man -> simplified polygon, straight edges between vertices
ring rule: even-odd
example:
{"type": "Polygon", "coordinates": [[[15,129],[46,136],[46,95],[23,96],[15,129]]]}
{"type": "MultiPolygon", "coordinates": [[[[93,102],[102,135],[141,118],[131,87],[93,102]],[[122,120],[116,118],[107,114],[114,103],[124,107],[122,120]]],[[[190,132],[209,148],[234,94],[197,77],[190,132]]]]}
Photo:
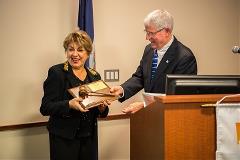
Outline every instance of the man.
{"type": "MultiPolygon", "coordinates": [[[[118,100],[121,102],[133,96],[143,88],[145,92],[156,93],[165,93],[165,82],[166,74],[197,74],[197,63],[195,57],[190,49],[185,46],[180,42],[176,38],[172,33],[173,29],[173,18],[170,13],[165,10],[155,10],[147,15],[144,21],[145,30],[146,34],[146,39],[151,42],[145,48],[140,64],[137,69],[135,73],[125,82],[120,86],[115,86],[111,88],[110,92],[122,97],[118,100]]],[[[131,104],[127,107],[123,109],[123,113],[134,113],[145,106],[143,102],[136,102],[131,104]]]]}

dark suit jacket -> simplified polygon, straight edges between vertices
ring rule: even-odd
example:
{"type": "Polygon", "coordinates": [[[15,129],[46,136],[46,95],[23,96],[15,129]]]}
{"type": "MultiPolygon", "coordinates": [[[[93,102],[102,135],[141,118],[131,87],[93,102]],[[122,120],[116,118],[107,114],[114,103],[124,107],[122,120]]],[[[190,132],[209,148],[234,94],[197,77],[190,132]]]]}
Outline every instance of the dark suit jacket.
{"type": "Polygon", "coordinates": [[[139,65],[135,73],[126,82],[121,85],[124,90],[124,97],[118,100],[122,101],[121,102],[129,98],[144,88],[144,92],[157,93],[165,93],[165,84],[166,74],[197,74],[197,63],[195,57],[190,49],[185,46],[174,37],[173,43],[170,46],[164,55],[160,63],[159,64],[154,78],[151,81],[151,71],[152,59],[154,51],[151,47],[150,44],[145,47],[144,53],[141,60],[139,65]]]}
{"type": "MultiPolygon", "coordinates": [[[[80,137],[97,135],[97,117],[106,117],[108,113],[108,106],[103,113],[99,112],[98,108],[92,108],[89,112],[83,113],[69,108],[69,100],[73,98],[68,92],[67,89],[78,86],[80,85],[80,81],[73,73],[71,66],[68,63],[68,68],[64,70],[64,64],[59,64],[51,67],[48,72],[48,76],[44,83],[43,87],[44,91],[44,95],[42,99],[42,103],[40,108],[40,112],[45,116],[50,116],[47,127],[50,133],[66,138],[72,139],[75,137],[77,132],[80,137]],[[90,118],[87,122],[83,119],[86,115],[90,118]]],[[[86,68],[88,78],[90,82],[100,80],[101,78],[99,74],[96,71],[86,68]]]]}

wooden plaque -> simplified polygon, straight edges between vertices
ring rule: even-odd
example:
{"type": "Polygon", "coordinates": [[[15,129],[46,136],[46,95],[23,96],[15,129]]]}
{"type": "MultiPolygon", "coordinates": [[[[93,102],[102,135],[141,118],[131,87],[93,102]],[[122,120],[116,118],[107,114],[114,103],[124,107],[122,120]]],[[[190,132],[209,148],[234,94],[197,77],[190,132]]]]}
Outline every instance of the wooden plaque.
{"type": "Polygon", "coordinates": [[[110,93],[110,88],[104,81],[100,80],[93,82],[69,89],[68,90],[68,91],[72,96],[77,98],[80,97],[79,95],[79,91],[81,95],[82,88],[86,93],[86,96],[80,104],[81,104],[83,108],[88,109],[94,107],[95,107],[101,104],[106,100],[113,101],[118,99],[118,96],[115,95],[110,93]]]}

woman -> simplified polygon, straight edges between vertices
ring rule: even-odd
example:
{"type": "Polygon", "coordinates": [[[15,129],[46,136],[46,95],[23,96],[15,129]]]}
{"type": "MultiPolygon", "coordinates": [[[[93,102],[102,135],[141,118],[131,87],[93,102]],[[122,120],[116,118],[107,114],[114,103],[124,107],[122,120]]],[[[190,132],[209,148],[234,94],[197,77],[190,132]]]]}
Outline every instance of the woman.
{"type": "Polygon", "coordinates": [[[90,38],[85,31],[79,31],[68,34],[63,43],[67,60],[66,62],[52,66],[48,72],[48,76],[43,85],[44,93],[40,110],[41,114],[45,116],[50,116],[47,127],[49,132],[50,150],[50,154],[51,160],[97,160],[98,153],[97,146],[98,148],[97,139],[97,117],[106,117],[108,113],[107,103],[90,109],[89,110],[83,109],[79,103],[83,100],[80,98],[74,98],[68,93],[68,89],[84,84],[99,80],[101,79],[100,75],[94,70],[88,68],[84,65],[92,50],[92,43],[90,38]]]}

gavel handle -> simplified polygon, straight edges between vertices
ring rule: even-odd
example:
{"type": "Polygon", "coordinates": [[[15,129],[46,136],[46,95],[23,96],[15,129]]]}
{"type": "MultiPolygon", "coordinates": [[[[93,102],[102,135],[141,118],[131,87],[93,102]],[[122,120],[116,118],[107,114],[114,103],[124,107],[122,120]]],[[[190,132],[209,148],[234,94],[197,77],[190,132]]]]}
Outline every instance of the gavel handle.
{"type": "Polygon", "coordinates": [[[115,95],[109,93],[95,92],[90,92],[89,91],[88,96],[104,96],[102,97],[108,96],[115,97],[115,95]]]}

